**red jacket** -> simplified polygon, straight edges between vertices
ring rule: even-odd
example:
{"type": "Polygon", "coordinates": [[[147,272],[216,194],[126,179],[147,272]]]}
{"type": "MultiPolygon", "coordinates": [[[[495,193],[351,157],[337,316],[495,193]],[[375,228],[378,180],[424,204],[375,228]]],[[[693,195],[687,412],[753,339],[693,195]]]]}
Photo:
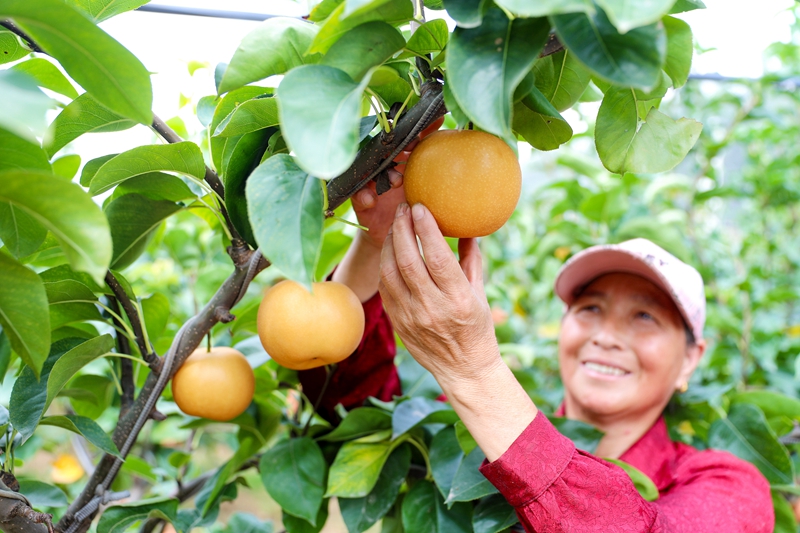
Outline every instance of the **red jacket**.
{"type": "MultiPolygon", "coordinates": [[[[700,451],[690,446],[670,441],[664,419],[659,419],[649,431],[619,458],[650,476],[660,492],[659,499],[651,503],[643,499],[622,469],[590,454],[577,450],[571,440],[561,435],[541,412],[499,459],[483,465],[480,470],[516,510],[526,532],[602,533],[772,533],[774,526],[774,514],[768,482],[753,465],[723,451],[700,451]]],[[[369,395],[386,401],[402,392],[393,359],[396,351],[392,329],[379,295],[364,303],[366,326],[362,343],[352,356],[339,364],[321,404],[322,415],[332,417],[337,402],[349,409],[361,405],[369,395]]],[[[324,381],[324,370],[316,369],[300,373],[301,384],[314,402],[324,381]]]]}

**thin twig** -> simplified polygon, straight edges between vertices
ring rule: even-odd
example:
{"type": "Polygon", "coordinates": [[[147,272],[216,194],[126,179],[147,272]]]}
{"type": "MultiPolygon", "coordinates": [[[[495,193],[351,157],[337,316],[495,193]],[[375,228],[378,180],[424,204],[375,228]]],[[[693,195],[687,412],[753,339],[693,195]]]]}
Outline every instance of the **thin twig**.
{"type": "Polygon", "coordinates": [[[39,47],[37,43],[14,23],[10,20],[0,20],[0,26],[3,26],[23,39],[24,39],[29,47],[33,52],[42,53],[47,53],[39,47]]]}
{"type": "MultiPolygon", "coordinates": [[[[133,366],[133,362],[125,358],[120,358],[120,364],[121,370],[120,375],[120,379],[122,391],[120,409],[120,416],[123,416],[133,403],[134,400],[135,388],[133,366]]],[[[128,339],[124,336],[116,333],[117,346],[117,350],[120,354],[131,355],[132,353],[128,339]]],[[[109,296],[109,304],[118,315],[120,312],[119,303],[115,297],[109,296]]],[[[118,322],[116,318],[112,316],[112,320],[116,323],[118,322]]]]}
{"type": "Polygon", "coordinates": [[[107,271],[105,278],[106,283],[112,291],[125,312],[135,335],[138,348],[143,357],[148,363],[152,363],[157,360],[157,356],[151,348],[146,345],[144,333],[138,311],[121,285],[111,271],[107,271]]]}
{"type": "Polygon", "coordinates": [[[337,366],[336,364],[332,364],[325,367],[326,373],[326,378],[317,399],[316,400],[312,411],[302,431],[301,436],[305,436],[309,428],[314,416],[317,412],[324,396],[330,383],[337,366]]]}

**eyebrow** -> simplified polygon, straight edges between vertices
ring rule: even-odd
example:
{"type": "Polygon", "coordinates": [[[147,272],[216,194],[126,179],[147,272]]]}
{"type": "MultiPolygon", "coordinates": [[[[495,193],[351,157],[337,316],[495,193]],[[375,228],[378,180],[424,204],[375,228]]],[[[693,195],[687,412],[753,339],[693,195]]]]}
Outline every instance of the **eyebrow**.
{"type": "MultiPolygon", "coordinates": [[[[650,304],[665,310],[669,310],[669,306],[659,299],[645,294],[639,293],[632,295],[632,299],[645,304],[650,304]]],[[[604,299],[608,299],[608,295],[606,292],[597,290],[587,290],[577,295],[575,300],[585,297],[592,297],[604,299]]]]}

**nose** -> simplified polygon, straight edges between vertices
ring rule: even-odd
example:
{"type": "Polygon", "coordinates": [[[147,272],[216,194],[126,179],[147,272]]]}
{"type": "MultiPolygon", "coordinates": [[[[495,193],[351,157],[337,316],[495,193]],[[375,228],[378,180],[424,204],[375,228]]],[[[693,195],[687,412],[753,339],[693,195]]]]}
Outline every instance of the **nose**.
{"type": "Polygon", "coordinates": [[[613,325],[605,321],[594,333],[591,339],[591,343],[595,346],[604,350],[622,350],[622,344],[613,325]]]}

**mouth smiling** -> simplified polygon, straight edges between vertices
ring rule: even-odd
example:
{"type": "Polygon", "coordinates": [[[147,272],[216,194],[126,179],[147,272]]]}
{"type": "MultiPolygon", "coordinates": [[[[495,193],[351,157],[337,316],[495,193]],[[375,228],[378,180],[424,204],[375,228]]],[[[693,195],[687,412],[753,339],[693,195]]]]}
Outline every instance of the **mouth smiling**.
{"type": "Polygon", "coordinates": [[[603,379],[611,379],[623,377],[631,373],[619,367],[595,361],[585,361],[581,363],[581,367],[591,376],[603,379]]]}

